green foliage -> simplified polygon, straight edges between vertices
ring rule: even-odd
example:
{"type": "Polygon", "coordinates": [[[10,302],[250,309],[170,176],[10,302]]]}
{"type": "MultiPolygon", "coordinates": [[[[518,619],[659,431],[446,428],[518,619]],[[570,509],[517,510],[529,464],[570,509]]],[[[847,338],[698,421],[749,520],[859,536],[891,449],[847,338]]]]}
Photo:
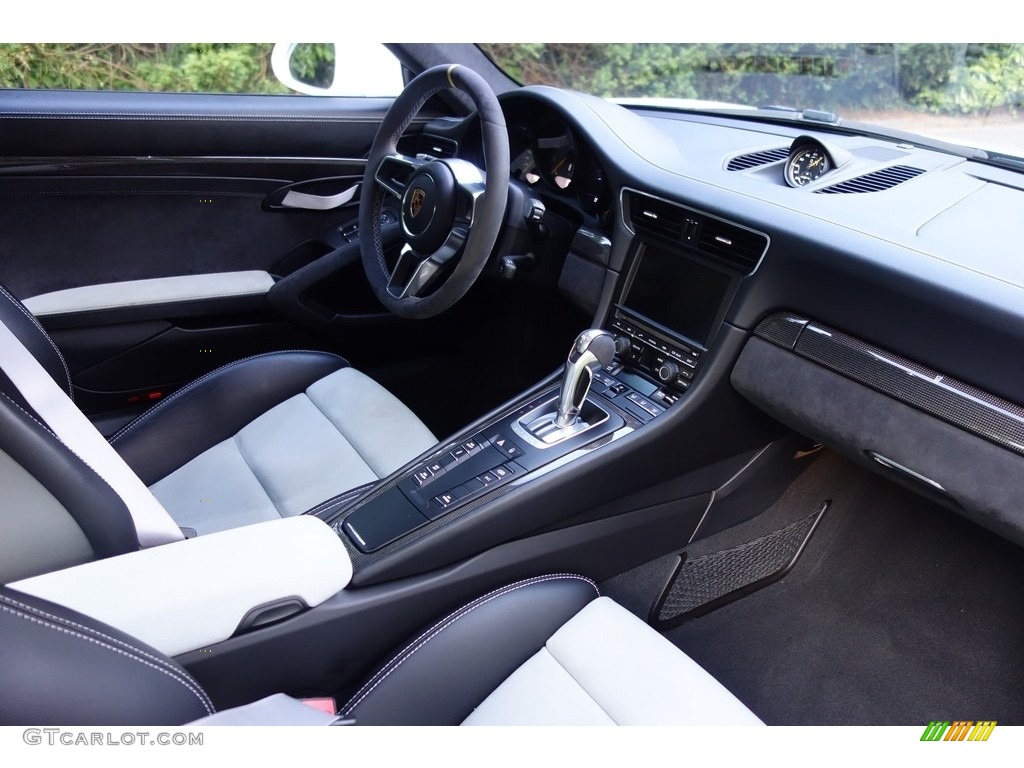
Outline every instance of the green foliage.
{"type": "Polygon", "coordinates": [[[327,88],[334,82],[335,53],[333,44],[325,43],[299,43],[295,48],[290,59],[290,66],[292,75],[301,82],[311,85],[327,88]]]}
{"type": "Polygon", "coordinates": [[[983,113],[1002,107],[1015,110],[1024,105],[1024,44],[1002,44],[983,46],[962,46],[948,71],[947,77],[941,82],[923,85],[917,94],[917,100],[921,105],[938,112],[983,113]]]}
{"type": "MultiPolygon", "coordinates": [[[[756,105],[781,105],[832,110],[908,108],[950,113],[978,113],[1001,108],[1018,109],[1024,102],[1024,44],[630,44],[551,44],[529,43],[480,46],[514,78],[525,83],[542,83],[574,88],[603,96],[693,98],[756,105]]],[[[0,43],[0,87],[240,93],[288,93],[270,71],[270,43],[216,44],[70,44],[0,43]]],[[[293,73],[302,82],[326,86],[334,79],[334,50],[330,44],[308,43],[297,46],[291,61],[293,73]]]]}
{"type": "Polygon", "coordinates": [[[271,44],[0,44],[0,87],[240,93],[285,93],[289,90],[275,80],[270,70],[271,44]]]}
{"type": "Polygon", "coordinates": [[[948,112],[973,112],[1020,105],[1024,99],[1024,46],[1017,44],[627,44],[488,44],[480,47],[520,83],[541,83],[569,87],[603,96],[696,98],[753,105],[776,105],[835,110],[908,108],[948,112]]]}

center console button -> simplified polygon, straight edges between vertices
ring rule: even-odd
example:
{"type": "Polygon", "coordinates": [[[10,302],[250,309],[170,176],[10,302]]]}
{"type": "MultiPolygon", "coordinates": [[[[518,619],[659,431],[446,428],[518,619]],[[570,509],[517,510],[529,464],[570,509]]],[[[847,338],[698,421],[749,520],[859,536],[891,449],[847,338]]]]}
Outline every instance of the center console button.
{"type": "Polygon", "coordinates": [[[503,434],[499,434],[492,438],[492,445],[506,456],[511,458],[515,458],[522,455],[523,451],[517,444],[503,434]]]}
{"type": "Polygon", "coordinates": [[[445,493],[440,494],[434,498],[434,501],[443,508],[447,508],[456,502],[458,499],[453,490],[445,493]]]}
{"type": "Polygon", "coordinates": [[[451,454],[454,459],[458,462],[464,460],[469,455],[467,450],[464,446],[460,446],[452,450],[451,454]]]}
{"type": "Polygon", "coordinates": [[[491,471],[499,481],[504,479],[512,474],[511,470],[505,466],[498,466],[491,471]]]}

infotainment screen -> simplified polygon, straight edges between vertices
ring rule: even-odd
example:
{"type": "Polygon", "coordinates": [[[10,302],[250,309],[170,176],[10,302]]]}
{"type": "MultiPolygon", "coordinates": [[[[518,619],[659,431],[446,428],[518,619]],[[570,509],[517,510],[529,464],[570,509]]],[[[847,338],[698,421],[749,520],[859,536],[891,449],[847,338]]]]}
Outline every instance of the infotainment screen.
{"type": "Polygon", "coordinates": [[[640,260],[622,306],[704,346],[731,282],[730,276],[696,262],[679,253],[647,245],[639,256],[640,260]]]}

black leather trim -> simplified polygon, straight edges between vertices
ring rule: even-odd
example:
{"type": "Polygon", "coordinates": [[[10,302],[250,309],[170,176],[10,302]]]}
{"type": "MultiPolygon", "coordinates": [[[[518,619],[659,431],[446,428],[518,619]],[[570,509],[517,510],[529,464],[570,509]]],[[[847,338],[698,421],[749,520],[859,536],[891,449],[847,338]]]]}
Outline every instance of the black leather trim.
{"type": "Polygon", "coordinates": [[[348,365],[343,358],[329,353],[309,351],[286,351],[256,355],[221,367],[198,379],[152,407],[112,436],[111,443],[146,485],[153,484],[211,447],[233,435],[258,416],[287,399],[303,391],[314,382],[348,365]]]}
{"type": "Polygon", "coordinates": [[[79,726],[180,725],[215,712],[213,704],[199,685],[185,670],[164,655],[118,630],[64,607],[4,587],[0,589],[0,634],[4,639],[0,656],[0,725],[54,725],[79,726]]]}
{"type": "MultiPolygon", "coordinates": [[[[7,90],[0,116],[5,138],[5,154],[26,156],[143,155],[239,156],[364,156],[392,99],[384,98],[358,98],[288,95],[196,94],[7,90]]],[[[423,122],[435,116],[423,115],[423,122]]]]}
{"type": "Polygon", "coordinates": [[[558,574],[528,579],[494,591],[461,608],[430,627],[379,669],[340,711],[345,717],[354,717],[359,725],[455,725],[461,723],[498,685],[545,644],[548,638],[599,594],[596,584],[580,575],[558,574]]]}
{"type": "MultiPolygon", "coordinates": [[[[70,374],[64,359],[56,345],[31,312],[4,287],[0,284],[0,321],[13,333],[64,391],[73,399],[73,393],[70,374]]],[[[2,384],[3,390],[20,402],[24,402],[21,396],[5,376],[2,384]]]]}
{"type": "Polygon", "coordinates": [[[109,485],[56,437],[51,431],[9,397],[0,393],[0,448],[44,486],[75,520],[89,541],[96,555],[101,558],[137,550],[139,546],[135,527],[126,505],[109,485]]]}

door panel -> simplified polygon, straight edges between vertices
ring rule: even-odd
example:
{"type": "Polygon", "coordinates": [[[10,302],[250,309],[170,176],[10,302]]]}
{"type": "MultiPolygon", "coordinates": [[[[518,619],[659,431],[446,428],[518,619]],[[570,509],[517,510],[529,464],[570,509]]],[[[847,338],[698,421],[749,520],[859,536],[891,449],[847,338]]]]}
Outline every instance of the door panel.
{"type": "MultiPolygon", "coordinates": [[[[328,194],[361,181],[365,156],[390,101],[383,99],[44,91],[0,91],[0,232],[0,282],[21,298],[77,287],[170,276],[263,270],[280,279],[339,247],[355,221],[358,196],[348,204],[328,210],[283,209],[264,203],[278,201],[283,186],[330,177],[332,182],[304,187],[303,192],[328,194]]],[[[250,354],[285,348],[328,348],[332,340],[293,323],[261,297],[242,306],[214,302],[158,307],[149,306],[42,318],[68,356],[81,404],[87,412],[137,409],[220,364],[250,354]]],[[[362,347],[372,347],[375,329],[383,325],[378,308],[364,303],[350,314],[362,347]]],[[[435,113],[421,114],[410,130],[414,135],[435,113]]],[[[363,277],[348,270],[347,279],[363,277]]]]}

